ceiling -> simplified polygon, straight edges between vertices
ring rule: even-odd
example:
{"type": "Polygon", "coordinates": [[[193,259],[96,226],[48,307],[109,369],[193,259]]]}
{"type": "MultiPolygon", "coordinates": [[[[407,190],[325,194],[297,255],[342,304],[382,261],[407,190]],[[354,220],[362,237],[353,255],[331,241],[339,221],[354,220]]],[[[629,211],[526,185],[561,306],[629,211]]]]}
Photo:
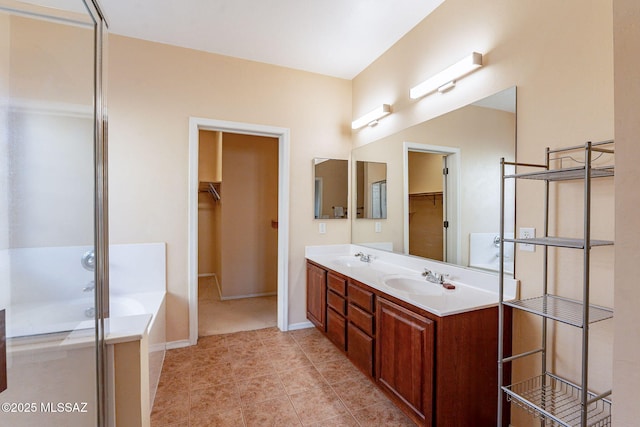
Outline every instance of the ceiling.
{"type": "MultiPolygon", "coordinates": [[[[302,70],[348,79],[352,79],[441,4],[445,0],[100,0],[112,33],[302,70]]],[[[26,0],[35,3],[73,3],[81,0],[26,0]]]]}

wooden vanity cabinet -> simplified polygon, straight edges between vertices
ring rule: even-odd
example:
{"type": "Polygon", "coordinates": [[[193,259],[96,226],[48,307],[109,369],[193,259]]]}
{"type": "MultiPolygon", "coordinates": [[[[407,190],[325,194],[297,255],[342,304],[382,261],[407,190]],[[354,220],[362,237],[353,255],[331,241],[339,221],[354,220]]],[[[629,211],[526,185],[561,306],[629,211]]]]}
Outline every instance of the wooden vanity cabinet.
{"type": "Polygon", "coordinates": [[[307,318],[317,327],[324,332],[326,332],[326,314],[327,274],[326,270],[312,263],[307,263],[306,274],[307,272],[307,318]]]}
{"type": "Polygon", "coordinates": [[[355,281],[349,280],[348,287],[348,326],[347,333],[348,345],[347,354],[350,360],[362,371],[371,378],[375,377],[375,367],[374,363],[375,357],[375,294],[365,286],[355,281]]]}
{"type": "MultiPolygon", "coordinates": [[[[307,271],[307,314],[309,319],[346,354],[353,363],[375,381],[381,390],[418,425],[444,427],[475,426],[496,426],[498,390],[497,383],[498,307],[491,307],[440,317],[399,299],[351,279],[308,262],[307,271]]],[[[511,330],[505,330],[505,357],[511,353],[511,330]]],[[[508,405],[504,405],[503,427],[509,426],[508,405]]],[[[511,310],[505,306],[505,325],[510,325],[511,310]]],[[[510,371],[505,368],[505,381],[510,384],[510,371]]]]}
{"type": "Polygon", "coordinates": [[[346,351],[347,335],[347,303],[346,298],[347,280],[342,276],[338,275],[330,271],[327,274],[327,336],[341,351],[346,351]]]}
{"type": "Polygon", "coordinates": [[[433,417],[433,407],[432,403],[433,389],[434,357],[434,343],[435,323],[429,319],[383,298],[377,298],[377,338],[378,342],[376,354],[376,375],[378,383],[382,389],[395,396],[405,408],[412,413],[413,417],[418,419],[420,425],[431,426],[433,417]]]}

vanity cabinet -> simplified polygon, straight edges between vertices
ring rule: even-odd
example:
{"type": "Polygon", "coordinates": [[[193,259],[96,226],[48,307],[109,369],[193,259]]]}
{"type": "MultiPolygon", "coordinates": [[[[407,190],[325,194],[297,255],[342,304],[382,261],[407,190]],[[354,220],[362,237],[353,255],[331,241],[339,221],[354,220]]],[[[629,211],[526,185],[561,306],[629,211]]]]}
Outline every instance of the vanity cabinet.
{"type": "Polygon", "coordinates": [[[347,280],[342,276],[336,274],[330,271],[327,275],[327,336],[341,351],[346,351],[346,344],[347,340],[346,335],[347,321],[346,317],[347,313],[347,305],[346,298],[347,280]]]}
{"type": "Polygon", "coordinates": [[[349,280],[348,289],[348,348],[347,353],[350,360],[360,369],[371,378],[374,378],[375,337],[375,294],[357,282],[349,280]]]}
{"type": "MultiPolygon", "coordinates": [[[[309,319],[337,346],[346,353],[351,362],[368,375],[389,398],[420,426],[456,427],[461,426],[497,426],[498,376],[496,361],[498,349],[498,307],[490,307],[440,317],[370,286],[308,261],[307,305],[309,319]],[[316,306],[324,300],[324,308],[316,306]],[[327,322],[318,322],[321,317],[327,322]]],[[[503,347],[508,354],[511,348],[511,331],[505,327],[503,347]]],[[[509,412],[504,410],[503,427],[509,426],[509,412]]],[[[510,321],[511,311],[505,307],[504,314],[506,320],[510,321]]],[[[505,368],[504,377],[510,379],[510,370],[505,368]]]]}
{"type": "Polygon", "coordinates": [[[425,317],[383,298],[377,298],[377,319],[378,343],[376,357],[376,372],[377,380],[381,388],[394,395],[417,417],[422,421],[422,425],[430,426],[432,418],[433,369],[434,365],[434,341],[435,325],[433,321],[425,317]]]}
{"type": "Polygon", "coordinates": [[[324,332],[326,332],[326,319],[327,271],[315,264],[307,263],[307,318],[317,327],[324,332]]]}

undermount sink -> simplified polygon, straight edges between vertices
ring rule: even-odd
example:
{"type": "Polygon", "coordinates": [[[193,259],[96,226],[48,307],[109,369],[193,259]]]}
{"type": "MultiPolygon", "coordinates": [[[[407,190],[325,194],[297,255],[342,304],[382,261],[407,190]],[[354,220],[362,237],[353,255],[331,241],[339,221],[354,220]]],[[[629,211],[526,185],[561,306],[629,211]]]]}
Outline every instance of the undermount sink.
{"type": "Polygon", "coordinates": [[[383,278],[383,283],[387,286],[394,289],[412,294],[438,296],[443,294],[443,289],[441,285],[429,282],[425,279],[411,277],[397,276],[383,278]]]}

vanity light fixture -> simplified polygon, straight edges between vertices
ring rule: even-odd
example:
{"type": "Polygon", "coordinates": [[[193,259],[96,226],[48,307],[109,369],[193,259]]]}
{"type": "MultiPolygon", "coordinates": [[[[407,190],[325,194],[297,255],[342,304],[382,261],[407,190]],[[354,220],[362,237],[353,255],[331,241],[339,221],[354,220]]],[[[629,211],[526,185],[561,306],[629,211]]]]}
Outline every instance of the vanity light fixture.
{"type": "Polygon", "coordinates": [[[415,99],[432,93],[436,91],[443,93],[453,88],[457,79],[470,73],[483,65],[482,60],[482,53],[473,52],[459,61],[433,76],[414,87],[410,89],[410,98],[415,99]]]}
{"type": "Polygon", "coordinates": [[[373,110],[352,122],[352,129],[358,129],[366,125],[373,125],[377,124],[379,119],[391,113],[391,108],[389,104],[382,104],[382,105],[373,110]]]}

